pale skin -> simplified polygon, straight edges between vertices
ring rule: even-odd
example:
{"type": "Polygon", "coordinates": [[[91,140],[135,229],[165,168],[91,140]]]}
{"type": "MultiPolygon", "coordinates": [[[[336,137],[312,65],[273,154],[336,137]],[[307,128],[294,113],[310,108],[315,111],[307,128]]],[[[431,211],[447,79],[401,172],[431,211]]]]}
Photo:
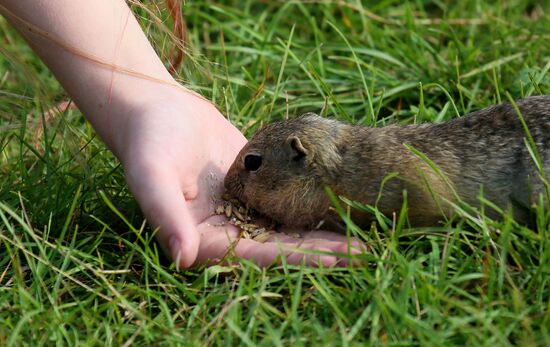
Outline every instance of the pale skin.
{"type": "MultiPolygon", "coordinates": [[[[21,34],[50,69],[107,145],[122,163],[128,184],[150,225],[156,229],[158,242],[179,268],[192,266],[198,263],[219,261],[233,246],[236,256],[251,259],[261,266],[271,265],[283,252],[289,263],[301,263],[329,266],[348,263],[347,259],[331,255],[305,254],[297,248],[329,252],[347,253],[348,241],[345,236],[325,231],[304,232],[302,238],[280,235],[265,243],[242,239],[235,243],[239,233],[236,228],[224,222],[225,217],[213,215],[215,199],[223,193],[223,178],[236,155],[246,142],[244,137],[210,102],[178,86],[157,55],[124,1],[110,0],[36,0],[32,1],[0,0],[0,11],[21,34]],[[114,72],[112,66],[122,67],[114,72]],[[77,53],[85,53],[88,59],[77,53]],[[126,72],[137,72],[137,76],[126,72]],[[107,62],[111,67],[99,62],[107,62]]],[[[352,240],[351,245],[359,246],[358,241],[352,240]]]]}

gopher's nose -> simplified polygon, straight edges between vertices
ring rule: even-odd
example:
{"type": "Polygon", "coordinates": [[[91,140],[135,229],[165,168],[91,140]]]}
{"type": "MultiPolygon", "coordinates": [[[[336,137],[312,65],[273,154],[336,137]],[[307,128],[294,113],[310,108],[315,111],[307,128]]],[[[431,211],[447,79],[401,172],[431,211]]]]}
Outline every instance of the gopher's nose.
{"type": "Polygon", "coordinates": [[[224,185],[228,193],[234,197],[239,198],[242,194],[243,187],[242,182],[243,182],[240,170],[232,166],[229,170],[226,176],[224,181],[224,185]]]}
{"type": "Polygon", "coordinates": [[[235,176],[233,165],[228,171],[224,179],[224,187],[230,192],[231,190],[232,182],[236,180],[235,179],[236,175],[235,176]]]}

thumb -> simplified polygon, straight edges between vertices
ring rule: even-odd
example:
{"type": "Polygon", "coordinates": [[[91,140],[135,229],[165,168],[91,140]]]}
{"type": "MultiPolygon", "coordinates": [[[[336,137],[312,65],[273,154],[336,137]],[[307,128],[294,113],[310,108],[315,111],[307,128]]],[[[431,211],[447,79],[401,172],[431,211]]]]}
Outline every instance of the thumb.
{"type": "Polygon", "coordinates": [[[156,236],[159,243],[167,255],[175,262],[178,268],[186,268],[192,266],[197,257],[200,239],[196,226],[197,224],[190,212],[186,201],[177,180],[161,175],[144,175],[141,171],[141,178],[137,180],[128,179],[128,183],[143,212],[152,228],[158,229],[156,236]]]}

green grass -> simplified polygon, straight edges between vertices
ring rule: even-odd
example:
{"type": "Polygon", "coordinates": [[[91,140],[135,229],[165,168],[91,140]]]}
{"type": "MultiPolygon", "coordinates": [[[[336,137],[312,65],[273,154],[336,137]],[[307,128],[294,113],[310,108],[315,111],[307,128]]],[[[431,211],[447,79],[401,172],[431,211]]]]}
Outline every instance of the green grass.
{"type": "MultiPolygon", "coordinates": [[[[394,227],[386,220],[361,233],[372,249],[361,256],[366,266],[341,269],[320,269],[283,265],[263,269],[243,260],[230,267],[215,266],[176,272],[162,256],[124,182],[123,171],[77,110],[68,110],[42,124],[42,113],[67,97],[53,77],[4,20],[0,20],[0,291],[0,345],[125,345],[362,345],[550,345],[550,266],[549,211],[539,207],[537,227],[533,230],[518,226],[509,217],[497,222],[462,209],[457,223],[424,229],[407,229],[398,221],[394,227]],[[34,136],[43,128],[39,142],[34,136]]],[[[213,100],[234,124],[249,135],[265,122],[311,110],[366,125],[444,121],[508,98],[550,93],[550,8],[542,1],[372,1],[307,2],[243,1],[187,1],[184,10],[190,34],[190,55],[180,73],[183,82],[213,100]]],[[[135,8],[142,24],[166,62],[173,45],[165,30],[144,9],[135,8]]],[[[149,5],[154,14],[170,25],[166,10],[149,5]]]]}

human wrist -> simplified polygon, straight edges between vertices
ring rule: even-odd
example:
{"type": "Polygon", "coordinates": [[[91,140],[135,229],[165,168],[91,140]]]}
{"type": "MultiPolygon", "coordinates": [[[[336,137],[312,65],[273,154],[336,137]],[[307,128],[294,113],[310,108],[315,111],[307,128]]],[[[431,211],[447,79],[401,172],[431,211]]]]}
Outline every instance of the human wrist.
{"type": "MultiPolygon", "coordinates": [[[[165,128],[173,128],[176,121],[182,118],[189,118],[194,114],[194,110],[205,107],[211,107],[215,109],[213,105],[194,92],[188,90],[174,81],[163,83],[147,81],[149,83],[138,83],[134,85],[120,85],[116,87],[122,90],[112,99],[112,104],[89,118],[92,123],[96,121],[97,125],[93,124],[95,129],[106,144],[124,165],[131,156],[132,150],[144,135],[154,131],[165,131],[165,128]]],[[[184,120],[184,123],[190,124],[191,120],[184,120]]]]}

